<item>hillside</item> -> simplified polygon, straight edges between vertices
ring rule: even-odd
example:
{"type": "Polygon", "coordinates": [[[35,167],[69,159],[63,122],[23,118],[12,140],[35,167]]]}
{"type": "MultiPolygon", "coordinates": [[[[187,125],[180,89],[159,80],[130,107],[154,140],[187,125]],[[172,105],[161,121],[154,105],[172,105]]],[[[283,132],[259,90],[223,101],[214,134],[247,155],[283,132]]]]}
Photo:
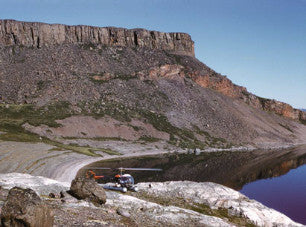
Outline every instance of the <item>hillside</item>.
{"type": "Polygon", "coordinates": [[[269,147],[300,143],[305,143],[306,139],[306,122],[306,113],[293,108],[287,104],[258,97],[248,92],[245,88],[235,85],[227,78],[217,73],[199,61],[194,56],[194,44],[189,35],[184,33],[166,33],[136,29],[131,30],[111,27],[101,28],[86,26],[70,26],[0,20],[0,132],[0,139],[27,142],[41,141],[61,148],[93,155],[85,146],[78,144],[78,139],[133,141],[141,143],[163,141],[172,146],[183,148],[197,148],[204,149],[209,147],[224,148],[239,146],[269,147]],[[77,146],[67,144],[67,139],[74,139],[77,146]]]}

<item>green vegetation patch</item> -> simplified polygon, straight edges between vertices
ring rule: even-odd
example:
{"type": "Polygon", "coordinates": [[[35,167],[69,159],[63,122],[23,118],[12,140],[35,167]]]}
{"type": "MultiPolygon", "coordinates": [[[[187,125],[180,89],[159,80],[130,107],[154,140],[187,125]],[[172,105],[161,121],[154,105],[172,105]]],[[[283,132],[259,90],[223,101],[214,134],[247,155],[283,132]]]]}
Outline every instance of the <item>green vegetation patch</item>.
{"type": "MultiPolygon", "coordinates": [[[[165,115],[148,110],[141,109],[135,108],[129,108],[119,103],[111,102],[101,102],[87,103],[79,103],[78,105],[82,110],[82,114],[86,115],[90,115],[94,117],[99,118],[105,116],[110,116],[115,119],[119,121],[126,122],[131,122],[132,119],[138,119],[145,122],[150,124],[156,129],[167,133],[170,135],[170,139],[168,142],[173,145],[178,146],[182,148],[189,148],[193,149],[198,148],[203,149],[209,146],[222,147],[228,147],[232,146],[228,144],[225,139],[211,136],[206,132],[201,130],[197,127],[192,130],[184,128],[179,128],[171,124],[168,119],[165,115]],[[195,133],[207,137],[205,142],[200,141],[196,136],[195,133]]],[[[157,138],[153,138],[141,138],[140,140],[147,142],[156,142],[157,138]]],[[[130,125],[135,131],[139,131],[140,128],[135,126],[134,127],[130,125]]]]}
{"type": "Polygon", "coordinates": [[[33,143],[41,142],[38,135],[27,132],[20,132],[16,133],[6,132],[2,134],[0,134],[0,140],[5,141],[25,142],[35,142],[33,143]]]}
{"type": "MultiPolygon", "coordinates": [[[[109,116],[119,121],[130,123],[132,119],[138,119],[150,124],[156,129],[167,133],[170,135],[169,144],[170,144],[184,148],[196,149],[195,148],[203,149],[209,146],[220,147],[224,147],[228,143],[223,139],[210,136],[208,132],[202,131],[197,127],[192,130],[184,128],[179,128],[171,124],[165,115],[151,111],[138,108],[131,108],[119,103],[102,100],[98,101],[92,102],[82,102],[78,103],[78,107],[82,110],[77,115],[83,115],[92,116],[98,119],[105,116],[109,116]],[[201,135],[206,138],[204,142],[199,140],[197,135],[201,135]]],[[[36,107],[33,105],[0,105],[0,130],[7,133],[0,135],[0,139],[5,140],[28,142],[38,142],[42,141],[39,137],[24,130],[22,126],[23,124],[28,123],[33,126],[46,125],[50,127],[57,127],[62,126],[55,121],[59,119],[64,119],[75,114],[68,102],[58,102],[41,107],[36,107]]],[[[89,148],[74,147],[69,149],[71,149],[77,152],[93,155],[93,150],[88,150],[89,148]]],[[[145,142],[157,142],[159,139],[148,136],[144,136],[139,139],[145,142]]],[[[140,131],[140,127],[129,125],[136,131],[140,131]]],[[[124,140],[119,138],[105,138],[105,140],[113,139],[120,140],[124,140]]],[[[94,138],[97,140],[104,140],[104,138],[94,138]]],[[[56,146],[63,148],[62,145],[57,144],[56,146]]],[[[45,138],[45,142],[51,144],[49,139],[49,143],[45,138]]]]}
{"type": "Polygon", "coordinates": [[[48,151],[52,152],[55,151],[64,151],[65,149],[58,147],[52,147],[54,148],[50,148],[48,151]]]}
{"type": "Polygon", "coordinates": [[[139,139],[139,140],[152,143],[155,142],[157,142],[161,140],[157,138],[144,135],[145,136],[141,136],[139,139]]]}
{"type": "Polygon", "coordinates": [[[212,209],[207,205],[203,204],[191,204],[193,205],[189,205],[189,209],[190,209],[199,213],[201,213],[207,215],[218,217],[222,219],[228,220],[230,222],[239,226],[254,227],[256,226],[247,219],[242,217],[237,216],[229,215],[228,210],[224,208],[212,209]]]}
{"type": "Polygon", "coordinates": [[[109,81],[117,79],[127,81],[131,79],[135,79],[135,76],[125,74],[121,74],[107,75],[103,72],[98,72],[100,73],[92,73],[88,74],[88,78],[89,77],[91,81],[101,84],[109,82],[109,81]]]}
{"type": "Polygon", "coordinates": [[[33,143],[41,142],[52,145],[62,150],[70,150],[79,153],[91,156],[100,156],[94,153],[97,149],[91,149],[93,148],[79,146],[75,144],[66,145],[56,141],[53,141],[49,139],[29,132],[24,129],[22,125],[26,123],[36,126],[43,124],[47,125],[51,127],[56,127],[61,126],[54,120],[65,118],[71,116],[70,107],[69,103],[65,102],[59,102],[54,104],[53,104],[39,108],[37,108],[32,105],[0,105],[0,131],[3,131],[4,133],[0,135],[0,140],[8,141],[25,142],[35,142],[33,143]]]}
{"type": "Polygon", "coordinates": [[[226,220],[230,222],[239,226],[253,227],[257,225],[252,224],[248,219],[241,217],[237,216],[229,215],[228,210],[224,208],[213,209],[208,206],[209,205],[196,203],[189,202],[189,203],[184,200],[185,199],[175,197],[175,198],[171,197],[171,198],[156,196],[151,195],[145,192],[139,192],[137,193],[133,193],[133,196],[142,199],[152,202],[157,203],[164,206],[175,206],[186,209],[192,210],[199,213],[206,215],[218,217],[224,220],[226,220]]]}
{"type": "Polygon", "coordinates": [[[194,134],[191,130],[179,128],[174,126],[169,122],[167,117],[161,114],[157,114],[157,113],[151,111],[139,110],[138,112],[142,118],[143,118],[155,128],[160,131],[162,131],[166,132],[170,134],[170,138],[169,143],[183,148],[204,148],[206,145],[197,139],[194,134]]]}
{"type": "MultiPolygon", "coordinates": [[[[61,125],[56,122],[56,120],[66,118],[71,116],[72,112],[70,108],[70,104],[66,102],[58,102],[50,105],[38,108],[32,105],[0,105],[0,131],[3,131],[4,133],[0,135],[0,140],[6,141],[27,142],[35,142],[33,143],[41,142],[55,146],[57,150],[70,150],[74,152],[91,156],[101,156],[95,153],[97,151],[102,151],[109,154],[115,155],[119,155],[120,153],[109,149],[97,148],[92,148],[85,146],[80,146],[76,144],[65,144],[55,141],[49,139],[29,132],[25,130],[22,126],[23,124],[28,123],[31,125],[36,126],[44,124],[50,127],[58,127],[61,125]]],[[[110,108],[105,112],[111,114],[112,112],[117,113],[115,109],[110,108]]],[[[123,113],[118,115],[126,120],[123,113]]]]}
{"type": "Polygon", "coordinates": [[[110,155],[122,155],[122,154],[118,152],[108,148],[97,148],[99,149],[95,149],[101,151],[110,155]]]}
{"type": "Polygon", "coordinates": [[[66,150],[70,150],[74,152],[90,156],[102,156],[97,154],[96,155],[95,151],[100,151],[100,149],[92,148],[91,148],[88,146],[80,146],[77,144],[65,144],[55,141],[50,140],[45,138],[42,138],[42,142],[49,144],[61,149],[66,150]]]}
{"type": "Polygon", "coordinates": [[[63,137],[64,139],[71,140],[85,139],[88,140],[103,141],[126,141],[128,140],[118,137],[96,137],[92,138],[84,137],[63,137]]]}
{"type": "Polygon", "coordinates": [[[8,105],[0,104],[0,129],[4,128],[10,131],[15,128],[20,128],[21,124],[27,123],[36,126],[43,124],[47,125],[51,127],[59,127],[60,125],[55,120],[59,119],[63,119],[71,116],[70,105],[68,102],[58,102],[50,105],[38,108],[33,105],[26,104],[20,105],[10,104],[12,105],[8,105]]]}
{"type": "Polygon", "coordinates": [[[78,107],[81,108],[81,114],[84,115],[92,116],[98,119],[99,118],[106,116],[110,116],[115,119],[119,121],[126,122],[130,122],[131,120],[131,116],[133,116],[134,115],[130,109],[123,105],[119,103],[98,101],[99,102],[82,102],[78,103],[78,107]]]}

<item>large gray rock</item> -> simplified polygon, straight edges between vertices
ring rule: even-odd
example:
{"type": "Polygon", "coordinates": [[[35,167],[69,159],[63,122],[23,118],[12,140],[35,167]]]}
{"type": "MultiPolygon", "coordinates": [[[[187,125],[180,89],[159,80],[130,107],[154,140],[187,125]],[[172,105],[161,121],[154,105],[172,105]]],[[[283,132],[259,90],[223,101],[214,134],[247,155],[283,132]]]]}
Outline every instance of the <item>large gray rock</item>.
{"type": "Polygon", "coordinates": [[[137,184],[140,193],[145,193],[152,197],[170,199],[172,200],[179,199],[183,200],[191,204],[200,204],[207,205],[213,209],[226,209],[230,215],[246,218],[251,222],[257,226],[271,227],[276,226],[302,226],[302,225],[293,221],[288,217],[281,213],[273,209],[269,208],[254,200],[251,200],[247,197],[239,192],[225,186],[210,182],[203,182],[199,183],[190,181],[169,181],[161,183],[157,182],[147,183],[141,183],[137,184]]]}
{"type": "Polygon", "coordinates": [[[54,221],[54,217],[52,212],[50,208],[46,205],[34,191],[30,189],[24,189],[17,187],[13,187],[9,192],[7,200],[2,208],[1,215],[1,226],[8,227],[14,226],[18,227],[20,226],[35,227],[39,227],[43,226],[46,227],[53,226],[54,221]]]}
{"type": "Polygon", "coordinates": [[[226,220],[222,220],[221,218],[207,215],[188,209],[180,208],[182,207],[162,205],[157,203],[151,202],[128,195],[119,193],[112,191],[107,191],[107,205],[111,207],[117,207],[117,212],[119,215],[127,217],[131,219],[135,222],[137,226],[177,226],[200,227],[204,226],[221,227],[231,227],[236,225],[230,223],[226,220]]]}
{"type": "Polygon", "coordinates": [[[91,202],[97,206],[101,205],[105,203],[106,203],[106,195],[104,189],[96,183],[93,179],[81,178],[77,178],[72,181],[71,186],[69,193],[75,197],[79,199],[86,200],[90,202],[91,202]]]}

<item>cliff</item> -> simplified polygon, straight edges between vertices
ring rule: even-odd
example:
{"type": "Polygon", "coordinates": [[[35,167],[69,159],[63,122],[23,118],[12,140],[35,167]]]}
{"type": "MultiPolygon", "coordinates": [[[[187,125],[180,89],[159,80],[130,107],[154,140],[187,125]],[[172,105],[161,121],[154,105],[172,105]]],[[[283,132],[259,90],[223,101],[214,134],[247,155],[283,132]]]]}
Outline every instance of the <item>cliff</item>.
{"type": "MultiPolygon", "coordinates": [[[[7,140],[23,136],[23,130],[28,130],[52,140],[56,138],[117,138],[130,141],[153,140],[167,141],[172,145],[184,148],[204,148],[209,147],[220,148],[244,144],[252,144],[259,147],[271,147],[282,144],[304,143],[306,139],[306,126],[290,119],[303,121],[305,115],[286,104],[262,98],[250,93],[243,87],[236,85],[226,77],[214,71],[193,56],[193,43],[188,34],[152,32],[138,29],[132,30],[117,28],[99,28],[87,26],[71,26],[9,21],[0,21],[0,131],[12,134],[0,134],[0,139],[7,140]],[[277,116],[270,111],[289,118],[277,116]]],[[[83,153],[95,155],[85,147],[81,149],[83,153]]],[[[80,152],[80,148],[74,147],[75,151],[80,152]]]]}
{"type": "Polygon", "coordinates": [[[235,84],[225,76],[214,72],[213,70],[194,70],[194,68],[189,68],[186,72],[186,68],[188,69],[188,65],[185,65],[185,67],[179,66],[172,66],[166,65],[164,66],[148,70],[147,74],[152,77],[153,74],[159,75],[164,77],[168,75],[177,73],[189,77],[202,87],[212,89],[232,98],[241,100],[247,104],[255,108],[264,110],[268,112],[272,112],[284,117],[300,121],[300,122],[305,124],[306,120],[306,115],[305,111],[293,108],[292,106],[286,103],[271,99],[268,99],[260,97],[248,92],[246,88],[235,84]]]}
{"type": "MultiPolygon", "coordinates": [[[[76,26],[70,26],[59,24],[49,24],[37,22],[23,22],[12,20],[0,20],[0,45],[5,46],[21,46],[39,48],[46,46],[54,46],[64,44],[82,44],[107,47],[127,47],[131,48],[142,47],[146,48],[166,51],[173,54],[186,55],[194,57],[194,43],[189,35],[185,33],[166,33],[154,31],[150,31],[143,29],[129,29],[110,27],[97,27],[80,25],[76,26]]],[[[188,75],[192,78],[201,86],[213,89],[229,97],[242,99],[246,103],[254,107],[296,120],[300,120],[304,124],[306,120],[306,114],[302,111],[295,109],[291,106],[285,103],[274,100],[264,99],[250,93],[243,87],[235,85],[227,78],[220,75],[211,70],[205,73],[195,70],[191,70],[188,75]]]]}
{"type": "Polygon", "coordinates": [[[90,44],[108,46],[139,47],[144,47],[165,50],[173,53],[194,56],[194,44],[189,35],[185,33],[166,33],[154,31],[150,31],[143,29],[129,29],[110,27],[97,27],[80,25],[78,26],[70,26],[59,24],[50,24],[35,22],[23,22],[12,20],[0,20],[0,45],[10,46],[13,45],[17,45],[29,47],[35,47],[39,48],[43,46],[66,44],[90,44]]]}
{"type": "Polygon", "coordinates": [[[306,120],[306,114],[304,111],[294,108],[290,105],[286,103],[271,99],[268,99],[260,97],[248,92],[246,88],[235,84],[230,80],[226,77],[216,73],[211,72],[191,71],[188,75],[198,84],[203,87],[213,89],[227,96],[231,97],[235,99],[240,99],[249,105],[254,107],[260,109],[270,112],[272,112],[285,117],[296,120],[299,120],[300,122],[305,124],[306,120]]]}

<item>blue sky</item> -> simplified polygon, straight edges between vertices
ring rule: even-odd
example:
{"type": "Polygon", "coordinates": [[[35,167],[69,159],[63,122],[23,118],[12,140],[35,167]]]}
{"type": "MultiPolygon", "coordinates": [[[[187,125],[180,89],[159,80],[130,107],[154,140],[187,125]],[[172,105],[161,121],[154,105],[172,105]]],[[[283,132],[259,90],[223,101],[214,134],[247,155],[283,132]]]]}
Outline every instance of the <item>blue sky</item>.
{"type": "Polygon", "coordinates": [[[0,19],[12,19],[30,21],[40,21],[50,23],[60,23],[73,25],[84,24],[99,26],[113,26],[131,28],[143,28],[168,32],[186,32],[190,34],[195,42],[196,57],[210,67],[229,78],[235,83],[246,87],[251,92],[263,97],[272,98],[289,103],[297,108],[306,107],[306,0],[111,0],[107,1],[99,0],[12,0],[6,1],[0,0],[0,19]]]}

